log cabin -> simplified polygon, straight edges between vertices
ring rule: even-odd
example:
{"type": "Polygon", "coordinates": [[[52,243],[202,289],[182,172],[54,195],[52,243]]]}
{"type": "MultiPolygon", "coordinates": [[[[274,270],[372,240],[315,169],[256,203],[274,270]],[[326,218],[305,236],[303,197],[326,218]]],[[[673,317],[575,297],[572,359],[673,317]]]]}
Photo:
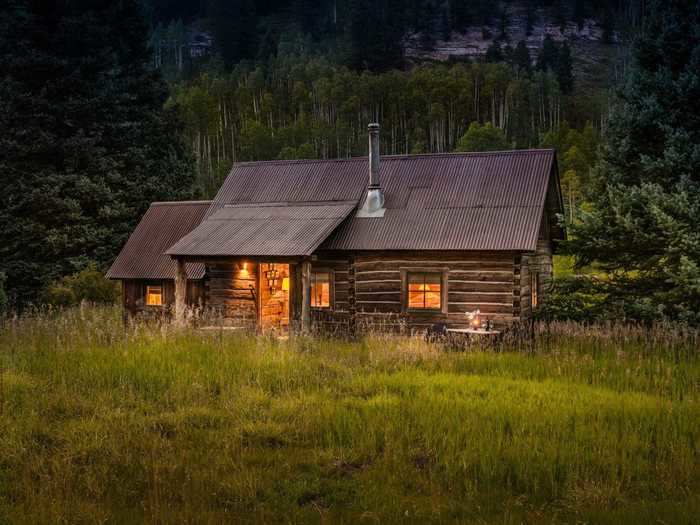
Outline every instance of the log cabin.
{"type": "Polygon", "coordinates": [[[108,271],[107,277],[123,281],[123,305],[128,317],[167,312],[182,323],[188,310],[196,307],[217,312],[222,322],[234,326],[253,326],[262,331],[340,329],[353,332],[367,327],[403,328],[415,332],[440,324],[450,327],[469,326],[467,314],[479,310],[482,319],[501,326],[530,318],[542,299],[552,275],[552,256],[555,242],[566,235],[556,218],[563,210],[555,150],[548,149],[469,153],[379,156],[379,124],[369,125],[369,157],[329,160],[295,160],[236,163],[213,201],[153,203],[108,271]]]}

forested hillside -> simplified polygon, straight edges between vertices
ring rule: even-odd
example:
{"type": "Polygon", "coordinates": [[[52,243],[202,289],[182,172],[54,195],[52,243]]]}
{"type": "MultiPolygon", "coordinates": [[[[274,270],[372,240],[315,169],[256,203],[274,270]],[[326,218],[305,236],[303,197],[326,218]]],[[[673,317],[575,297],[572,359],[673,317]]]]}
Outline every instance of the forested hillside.
{"type": "MultiPolygon", "coordinates": [[[[152,25],[151,43],[156,65],[171,81],[171,104],[178,106],[186,123],[186,133],[198,163],[200,191],[206,196],[215,192],[232,162],[284,158],[331,158],[365,154],[365,123],[375,119],[383,125],[382,146],[384,153],[448,152],[455,150],[471,124],[489,125],[503,135],[501,146],[523,148],[579,142],[565,137],[571,127],[587,137],[586,151],[595,151],[596,137],[606,124],[609,90],[624,63],[626,41],[639,23],[639,2],[571,1],[542,1],[328,0],[266,1],[253,3],[153,1],[146,6],[152,25]],[[198,32],[213,38],[205,56],[188,56],[187,46],[198,32]]],[[[580,149],[568,155],[578,161],[564,164],[569,202],[577,202],[594,155],[582,160],[580,149]]]]}

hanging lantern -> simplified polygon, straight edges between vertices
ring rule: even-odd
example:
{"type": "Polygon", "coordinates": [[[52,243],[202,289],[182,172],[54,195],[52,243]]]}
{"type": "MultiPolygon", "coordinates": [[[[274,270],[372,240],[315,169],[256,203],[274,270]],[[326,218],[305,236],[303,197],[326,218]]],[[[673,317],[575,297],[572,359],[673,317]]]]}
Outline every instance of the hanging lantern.
{"type": "Polygon", "coordinates": [[[278,289],[279,283],[279,278],[280,272],[276,269],[274,264],[270,264],[269,269],[265,272],[265,276],[271,293],[273,293],[278,289]]]}

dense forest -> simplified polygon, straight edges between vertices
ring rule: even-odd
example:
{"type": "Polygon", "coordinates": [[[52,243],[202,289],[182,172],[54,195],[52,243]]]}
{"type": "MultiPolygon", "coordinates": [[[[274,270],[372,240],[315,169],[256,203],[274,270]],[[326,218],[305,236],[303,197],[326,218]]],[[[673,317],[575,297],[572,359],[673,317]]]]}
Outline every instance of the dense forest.
{"type": "MultiPolygon", "coordinates": [[[[553,137],[562,137],[570,128],[584,133],[590,142],[582,150],[595,151],[595,139],[606,123],[609,84],[581,85],[575,77],[575,60],[568,40],[545,35],[537,45],[511,39],[519,34],[512,21],[522,20],[525,34],[543,24],[579,26],[588,21],[598,27],[601,42],[621,39],[611,20],[625,20],[625,35],[640,22],[638,2],[467,1],[401,0],[370,2],[362,0],[267,1],[250,4],[212,1],[199,3],[164,1],[147,3],[146,10],[152,25],[150,40],[156,65],[171,82],[171,105],[178,108],[186,123],[186,134],[198,164],[198,188],[205,196],[214,193],[234,161],[286,158],[331,158],[364,154],[366,146],[364,132],[367,121],[376,120],[383,124],[382,148],[385,153],[447,152],[455,150],[472,123],[493,126],[505,136],[504,146],[523,148],[552,144],[553,137]],[[417,35],[420,47],[428,47],[436,40],[471,28],[482,28],[489,47],[476,59],[465,58],[444,62],[407,60],[408,35],[417,35]],[[189,58],[181,51],[193,32],[210,33],[214,44],[205,57],[189,58]]],[[[568,203],[578,202],[583,177],[594,159],[589,154],[584,165],[566,166],[568,203]]],[[[581,159],[580,149],[568,155],[581,159]]]]}
{"type": "Polygon", "coordinates": [[[0,300],[16,306],[45,300],[48,291],[72,286],[66,276],[88,268],[94,273],[109,264],[150,201],[213,195],[234,161],[343,157],[365,154],[367,122],[382,123],[382,151],[387,154],[556,147],[571,241],[564,247],[590,277],[558,282],[564,303],[546,310],[554,316],[652,318],[660,315],[697,322],[698,241],[691,226],[697,218],[697,107],[697,6],[693,1],[593,0],[257,0],[126,0],[122,2],[71,0],[60,4],[14,0],[0,14],[0,112],[3,189],[0,217],[0,280],[9,293],[0,300]]]}

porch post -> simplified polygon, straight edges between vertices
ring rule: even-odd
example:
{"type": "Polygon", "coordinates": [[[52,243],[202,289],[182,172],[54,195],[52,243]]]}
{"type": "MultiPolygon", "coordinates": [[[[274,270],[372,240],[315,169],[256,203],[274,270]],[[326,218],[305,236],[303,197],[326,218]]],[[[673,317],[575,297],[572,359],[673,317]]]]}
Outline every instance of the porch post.
{"type": "Polygon", "coordinates": [[[311,326],[311,262],[305,259],[302,263],[301,269],[302,271],[302,298],[301,323],[302,333],[309,333],[311,326]]]}
{"type": "Polygon", "coordinates": [[[187,278],[184,259],[178,258],[176,260],[175,287],[175,315],[174,319],[177,326],[185,326],[185,321],[187,278]]]}

